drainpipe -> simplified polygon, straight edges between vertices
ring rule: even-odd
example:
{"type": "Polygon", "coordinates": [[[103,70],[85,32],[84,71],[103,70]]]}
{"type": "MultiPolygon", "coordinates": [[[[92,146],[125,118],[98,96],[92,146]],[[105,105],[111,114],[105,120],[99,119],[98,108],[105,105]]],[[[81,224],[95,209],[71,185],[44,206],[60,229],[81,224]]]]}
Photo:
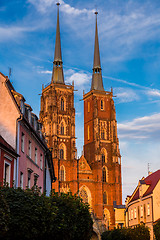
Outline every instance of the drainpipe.
{"type": "Polygon", "coordinates": [[[77,177],[78,191],[78,195],[79,193],[79,161],[80,159],[78,157],[77,162],[77,177]]]}
{"type": "MultiPolygon", "coordinates": [[[[19,152],[20,136],[20,122],[23,118],[22,114],[19,115],[21,116],[17,119],[16,124],[16,150],[18,155],[20,155],[19,152]]],[[[16,180],[15,187],[18,188],[18,183],[19,177],[18,179],[19,173],[19,157],[17,157],[16,171],[15,178],[16,180]]]]}

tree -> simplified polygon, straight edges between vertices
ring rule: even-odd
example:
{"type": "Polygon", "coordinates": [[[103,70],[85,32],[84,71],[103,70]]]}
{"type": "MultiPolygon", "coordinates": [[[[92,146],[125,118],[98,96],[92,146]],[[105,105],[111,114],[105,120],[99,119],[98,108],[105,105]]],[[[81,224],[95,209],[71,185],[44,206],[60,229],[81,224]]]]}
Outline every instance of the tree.
{"type": "Polygon", "coordinates": [[[0,188],[0,210],[3,209],[2,214],[0,211],[0,223],[2,221],[0,228],[0,238],[4,240],[8,240],[13,239],[19,240],[23,239],[26,240],[30,239],[35,240],[54,240],[52,239],[61,240],[83,240],[81,239],[89,240],[92,232],[92,226],[93,222],[90,213],[88,204],[84,204],[80,198],[70,193],[66,194],[62,193],[58,193],[52,192],[51,196],[47,197],[39,192],[39,189],[37,188],[22,190],[21,188],[15,189],[4,186],[0,188]]]}
{"type": "Polygon", "coordinates": [[[154,234],[156,238],[156,240],[160,239],[160,221],[159,219],[153,227],[154,234]]]}

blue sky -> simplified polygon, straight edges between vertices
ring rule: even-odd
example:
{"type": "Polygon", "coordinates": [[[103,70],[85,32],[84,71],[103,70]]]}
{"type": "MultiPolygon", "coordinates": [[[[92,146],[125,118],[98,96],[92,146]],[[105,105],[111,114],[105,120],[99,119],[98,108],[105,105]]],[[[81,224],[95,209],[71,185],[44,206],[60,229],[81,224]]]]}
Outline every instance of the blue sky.
{"type": "MultiPolygon", "coordinates": [[[[82,94],[83,90],[89,91],[91,83],[93,57],[95,22],[94,10],[97,8],[99,12],[98,19],[98,24],[100,48],[102,70],[104,86],[106,90],[110,90],[112,85],[114,92],[118,126],[118,131],[120,142],[120,147],[122,158],[123,202],[127,194],[130,195],[136,186],[139,179],[147,175],[147,164],[150,163],[150,170],[155,171],[160,168],[160,0],[140,0],[135,0],[109,0],[103,1],[66,0],[61,1],[60,12],[61,43],[62,45],[62,56],[64,64],[65,83],[71,83],[74,79],[76,88],[75,97],[76,119],[76,130],[78,155],[81,154],[83,143],[83,107],[82,94]]],[[[0,71],[7,76],[11,66],[12,70],[11,80],[16,90],[25,96],[26,102],[32,106],[34,112],[38,115],[40,108],[40,95],[43,84],[47,84],[51,79],[52,64],[53,60],[56,26],[56,9],[55,0],[0,0],[0,71]]]]}

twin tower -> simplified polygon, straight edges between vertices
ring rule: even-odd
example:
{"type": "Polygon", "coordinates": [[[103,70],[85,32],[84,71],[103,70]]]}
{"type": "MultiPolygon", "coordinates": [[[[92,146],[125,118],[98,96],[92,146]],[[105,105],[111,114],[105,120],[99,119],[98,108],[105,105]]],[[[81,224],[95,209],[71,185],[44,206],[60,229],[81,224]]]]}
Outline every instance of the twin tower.
{"type": "Polygon", "coordinates": [[[94,217],[99,224],[112,229],[115,225],[115,221],[114,204],[121,205],[122,201],[121,168],[121,157],[119,149],[119,141],[117,135],[117,125],[115,108],[113,98],[113,93],[104,90],[102,76],[102,72],[100,60],[97,20],[97,12],[95,12],[96,16],[95,36],[94,59],[91,89],[89,92],[83,95],[84,107],[84,155],[77,159],[77,155],[75,131],[75,119],[74,96],[74,85],[66,85],[64,80],[62,56],[61,52],[60,29],[59,22],[59,5],[58,3],[57,16],[57,23],[55,49],[51,83],[42,90],[41,103],[40,120],[43,125],[43,132],[46,138],[48,146],[52,151],[52,155],[55,172],[57,179],[53,185],[53,189],[58,192],[70,192],[78,194],[84,201],[89,203],[94,217]]]}

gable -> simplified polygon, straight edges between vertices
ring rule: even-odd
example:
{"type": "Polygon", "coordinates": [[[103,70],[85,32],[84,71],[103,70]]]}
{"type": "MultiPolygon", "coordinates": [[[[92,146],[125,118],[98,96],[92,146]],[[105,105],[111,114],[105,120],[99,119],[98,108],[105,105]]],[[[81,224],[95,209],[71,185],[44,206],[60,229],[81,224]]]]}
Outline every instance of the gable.
{"type": "Polygon", "coordinates": [[[92,174],[92,171],[88,163],[87,162],[87,161],[83,155],[82,155],[79,161],[79,173],[88,173],[92,174]]]}
{"type": "Polygon", "coordinates": [[[16,121],[20,114],[19,110],[17,106],[10,90],[6,82],[8,81],[7,77],[3,76],[5,75],[0,74],[0,85],[1,83],[0,92],[0,133],[5,140],[15,149],[16,147],[16,121]]]}

